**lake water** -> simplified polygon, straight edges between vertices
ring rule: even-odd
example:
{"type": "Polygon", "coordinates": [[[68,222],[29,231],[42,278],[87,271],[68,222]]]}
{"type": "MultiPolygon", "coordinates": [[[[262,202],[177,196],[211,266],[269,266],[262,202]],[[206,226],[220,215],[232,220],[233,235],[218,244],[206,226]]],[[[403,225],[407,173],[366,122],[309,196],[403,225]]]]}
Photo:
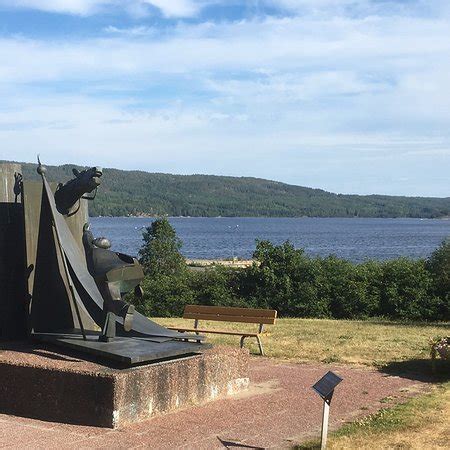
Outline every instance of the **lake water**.
{"type": "MultiPolygon", "coordinates": [[[[289,240],[298,248],[304,248],[308,254],[325,256],[331,254],[354,261],[360,261],[371,258],[381,260],[404,256],[415,258],[428,256],[446,237],[450,236],[450,220],[416,219],[331,218],[169,218],[170,222],[183,242],[182,252],[187,258],[210,259],[223,259],[235,257],[249,259],[254,251],[256,239],[266,239],[276,244],[289,240]]],[[[136,255],[142,244],[142,230],[151,224],[152,218],[99,217],[91,219],[92,229],[95,236],[104,236],[110,239],[114,250],[136,255]]]]}

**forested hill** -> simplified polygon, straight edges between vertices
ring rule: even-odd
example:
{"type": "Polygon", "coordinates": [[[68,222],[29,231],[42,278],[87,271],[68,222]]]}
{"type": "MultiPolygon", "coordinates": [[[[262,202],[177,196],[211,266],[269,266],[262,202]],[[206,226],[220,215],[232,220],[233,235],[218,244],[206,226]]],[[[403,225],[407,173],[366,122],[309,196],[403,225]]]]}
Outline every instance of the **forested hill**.
{"type": "MultiPolygon", "coordinates": [[[[376,195],[365,196],[336,194],[321,190],[297,186],[256,178],[201,175],[176,175],[138,171],[125,171],[114,169],[104,169],[102,184],[94,201],[90,203],[90,214],[106,216],[143,215],[200,216],[262,216],[285,217],[313,216],[322,217],[418,217],[429,218],[450,216],[450,198],[399,197],[376,195]]],[[[51,181],[66,181],[71,178],[74,165],[48,166],[47,178],[51,181]]],[[[22,163],[22,170],[25,179],[38,179],[35,164],[22,163]]]]}

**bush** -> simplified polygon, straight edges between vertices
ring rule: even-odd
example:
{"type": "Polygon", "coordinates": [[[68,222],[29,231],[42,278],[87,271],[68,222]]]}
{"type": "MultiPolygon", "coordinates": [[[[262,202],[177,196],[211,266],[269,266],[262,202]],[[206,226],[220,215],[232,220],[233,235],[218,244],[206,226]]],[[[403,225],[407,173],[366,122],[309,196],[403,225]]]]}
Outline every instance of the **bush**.
{"type": "Polygon", "coordinates": [[[185,260],[180,251],[182,244],[175,231],[166,218],[159,218],[152,222],[151,226],[147,227],[143,235],[144,244],[139,252],[140,262],[143,267],[146,276],[142,286],[144,293],[143,298],[134,298],[132,301],[140,312],[148,316],[177,316],[182,314],[184,305],[193,301],[193,294],[190,284],[190,279],[185,260]]]}
{"type": "Polygon", "coordinates": [[[320,276],[320,265],[305,255],[303,250],[294,248],[288,241],[278,247],[267,241],[257,241],[256,249],[253,256],[256,262],[250,267],[243,270],[243,275],[241,279],[243,285],[240,291],[250,303],[261,308],[277,309],[281,315],[293,317],[329,317],[329,306],[326,299],[319,297],[318,280],[320,276]]]}
{"type": "Polygon", "coordinates": [[[144,292],[143,298],[138,299],[136,298],[133,302],[139,311],[146,316],[167,317],[181,316],[185,305],[191,303],[195,303],[193,292],[190,285],[190,276],[157,274],[153,276],[147,276],[142,285],[144,292]]]}
{"type": "Polygon", "coordinates": [[[221,306],[231,306],[246,307],[250,304],[239,295],[240,282],[239,277],[240,272],[235,269],[218,266],[211,267],[201,271],[192,272],[190,276],[191,280],[191,286],[195,303],[200,305],[221,306]]]}
{"type": "Polygon", "coordinates": [[[394,319],[407,320],[428,320],[439,319],[439,299],[436,299],[432,293],[432,279],[429,272],[426,269],[424,260],[413,260],[405,258],[400,258],[382,263],[382,267],[380,297],[380,315],[394,319]]]}
{"type": "Polygon", "coordinates": [[[378,314],[379,302],[377,297],[370,295],[370,291],[368,288],[370,282],[371,273],[368,269],[370,265],[358,265],[333,256],[318,260],[321,262],[321,271],[322,275],[320,283],[321,289],[319,294],[321,298],[327,298],[330,310],[330,316],[337,319],[363,318],[378,314]]]}
{"type": "Polygon", "coordinates": [[[427,261],[426,266],[427,270],[430,272],[432,279],[432,284],[433,294],[441,300],[440,309],[440,315],[443,320],[450,320],[450,239],[447,239],[435,250],[427,261]]]}
{"type": "Polygon", "coordinates": [[[402,258],[383,262],[369,261],[358,264],[332,256],[324,258],[311,258],[288,242],[276,246],[268,241],[257,241],[253,265],[242,269],[228,268],[217,266],[199,270],[189,270],[180,252],[181,243],[166,219],[157,219],[144,235],[144,245],[139,254],[147,275],[143,285],[145,293],[143,298],[134,302],[144,314],[158,316],[181,316],[185,304],[191,303],[204,305],[241,306],[276,309],[280,316],[348,319],[372,317],[384,317],[389,319],[413,321],[422,320],[449,320],[450,245],[448,241],[442,244],[427,261],[402,258]]]}

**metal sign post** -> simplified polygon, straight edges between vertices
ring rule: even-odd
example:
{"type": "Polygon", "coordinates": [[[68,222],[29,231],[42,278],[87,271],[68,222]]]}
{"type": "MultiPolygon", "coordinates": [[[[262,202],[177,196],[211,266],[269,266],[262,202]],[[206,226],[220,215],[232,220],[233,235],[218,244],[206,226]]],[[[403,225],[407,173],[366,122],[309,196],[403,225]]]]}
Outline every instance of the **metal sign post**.
{"type": "Polygon", "coordinates": [[[319,380],[315,383],[312,387],[319,395],[324,401],[323,408],[322,426],[321,433],[321,449],[323,450],[326,448],[328,428],[329,410],[331,401],[335,388],[343,379],[337,375],[330,371],[329,371],[319,380]]]}

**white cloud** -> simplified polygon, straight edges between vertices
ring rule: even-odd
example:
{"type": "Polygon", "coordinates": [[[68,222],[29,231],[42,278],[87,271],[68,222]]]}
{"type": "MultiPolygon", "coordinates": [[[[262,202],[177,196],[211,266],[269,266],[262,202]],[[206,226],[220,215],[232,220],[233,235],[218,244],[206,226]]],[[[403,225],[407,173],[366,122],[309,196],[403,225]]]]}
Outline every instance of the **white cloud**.
{"type": "Polygon", "coordinates": [[[158,9],[165,17],[190,17],[196,15],[204,2],[197,2],[194,0],[0,0],[0,6],[11,8],[18,8],[31,9],[55,13],[80,15],[85,16],[105,12],[110,8],[114,8],[118,10],[124,10],[136,15],[144,15],[149,13],[148,7],[152,7],[158,9]]]}
{"type": "Polygon", "coordinates": [[[450,6],[447,0],[413,0],[405,2],[401,0],[260,0],[202,0],[0,0],[0,7],[9,8],[33,9],[51,13],[80,15],[85,16],[111,12],[111,10],[124,11],[136,17],[147,16],[155,9],[168,18],[181,18],[194,17],[207,6],[216,5],[226,8],[230,3],[234,6],[239,5],[243,8],[264,14],[265,7],[277,7],[281,12],[322,17],[335,17],[339,15],[344,15],[365,17],[376,15],[392,15],[396,13],[410,15],[419,14],[425,11],[437,14],[450,11],[450,6]]]}
{"type": "Polygon", "coordinates": [[[89,15],[99,11],[99,9],[109,3],[111,3],[107,0],[0,0],[0,6],[4,7],[15,8],[33,9],[48,12],[52,12],[68,14],[83,15],[89,15]]]}
{"type": "MultiPolygon", "coordinates": [[[[154,27],[140,24],[128,28],[116,26],[107,27],[100,38],[42,40],[23,37],[3,37],[0,41],[0,138],[4,157],[32,161],[39,152],[50,163],[71,162],[165,171],[223,173],[260,176],[344,192],[372,192],[447,195],[450,140],[450,92],[448,88],[450,72],[449,16],[372,15],[320,14],[309,12],[282,18],[268,17],[232,22],[189,24],[179,23],[161,33],[154,27]],[[407,178],[419,183],[399,184],[395,181],[407,178]]],[[[198,13],[185,2],[173,2],[164,14],[185,15],[198,13]]],[[[71,8],[84,15],[93,13],[83,2],[73,2],[71,8]]],[[[90,2],[90,8],[102,8],[101,2],[90,2]]],[[[308,2],[302,1],[296,5],[306,7],[308,2]]]]}
{"type": "Polygon", "coordinates": [[[261,0],[264,4],[277,7],[283,10],[290,11],[295,13],[312,14],[319,16],[334,16],[339,15],[360,16],[370,16],[375,15],[390,16],[398,14],[409,15],[420,15],[433,13],[434,14],[441,13],[450,11],[448,0],[342,0],[261,0]]]}
{"type": "Polygon", "coordinates": [[[112,25],[105,27],[103,31],[110,34],[130,36],[155,36],[158,34],[158,30],[154,27],[142,26],[137,26],[129,28],[119,28],[112,25]]]}
{"type": "Polygon", "coordinates": [[[150,5],[160,9],[165,16],[170,17],[190,17],[196,15],[200,9],[200,5],[194,1],[190,0],[142,0],[142,3],[150,5]]]}
{"type": "MultiPolygon", "coordinates": [[[[417,70],[438,62],[445,66],[450,50],[450,41],[446,35],[450,22],[445,20],[408,19],[396,17],[391,19],[333,19],[326,21],[317,21],[299,18],[273,19],[214,25],[210,23],[197,26],[181,26],[175,29],[172,34],[159,39],[151,36],[146,39],[128,39],[124,29],[109,28],[108,32],[116,32],[120,37],[81,40],[77,41],[43,41],[20,38],[4,38],[0,40],[0,56],[2,63],[0,70],[0,81],[19,81],[62,80],[119,75],[125,73],[143,74],[152,72],[167,73],[238,70],[259,72],[307,71],[320,73],[323,69],[332,67],[334,71],[349,70],[361,72],[388,73],[398,73],[403,70],[417,70]]],[[[129,34],[145,34],[145,29],[132,28],[129,34]]]]}

